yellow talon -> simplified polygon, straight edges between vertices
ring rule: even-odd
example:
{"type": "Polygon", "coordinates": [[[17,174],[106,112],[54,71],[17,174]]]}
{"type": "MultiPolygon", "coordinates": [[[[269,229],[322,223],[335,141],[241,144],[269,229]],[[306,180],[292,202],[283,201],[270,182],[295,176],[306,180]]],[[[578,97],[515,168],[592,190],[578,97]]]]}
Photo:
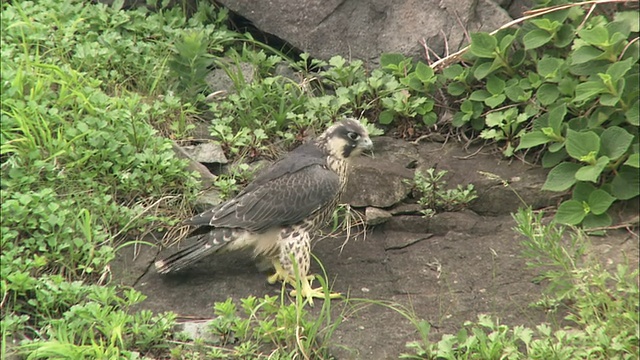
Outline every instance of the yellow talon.
{"type": "MultiPolygon", "coordinates": [[[[313,298],[317,298],[326,299],[323,287],[313,288],[312,289],[311,284],[314,279],[314,275],[306,275],[301,281],[302,288],[300,294],[301,296],[306,297],[310,305],[313,306],[313,298]]],[[[296,278],[287,272],[281,265],[279,261],[275,260],[273,262],[275,273],[267,278],[267,280],[270,284],[274,284],[279,281],[290,284],[291,286],[296,287],[297,283],[296,278]]],[[[340,293],[329,293],[329,298],[333,299],[342,297],[340,293]]],[[[291,290],[290,295],[295,297],[298,293],[298,290],[291,290]]]]}

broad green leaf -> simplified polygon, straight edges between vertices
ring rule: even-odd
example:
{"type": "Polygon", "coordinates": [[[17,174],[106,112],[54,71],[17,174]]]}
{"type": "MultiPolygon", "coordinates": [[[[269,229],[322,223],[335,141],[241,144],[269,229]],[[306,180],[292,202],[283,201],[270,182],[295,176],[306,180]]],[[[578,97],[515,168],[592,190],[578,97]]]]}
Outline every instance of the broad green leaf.
{"type": "Polygon", "coordinates": [[[569,200],[564,202],[559,206],[555,216],[555,219],[558,223],[570,225],[577,225],[581,223],[587,214],[585,210],[585,206],[580,202],[573,200],[569,200]]]}
{"type": "Polygon", "coordinates": [[[600,136],[600,154],[608,157],[613,160],[615,160],[624,155],[631,144],[633,140],[634,136],[624,129],[617,126],[612,126],[604,130],[600,136]]]}
{"type": "Polygon", "coordinates": [[[388,66],[389,65],[396,65],[396,66],[405,59],[405,56],[401,54],[397,53],[383,53],[380,57],[380,64],[383,68],[388,66]]]}
{"type": "Polygon", "coordinates": [[[563,77],[558,84],[558,89],[561,94],[573,97],[575,90],[576,85],[577,87],[578,81],[578,80],[571,77],[563,77]]]}
{"type": "Polygon", "coordinates": [[[454,80],[455,79],[462,74],[465,70],[460,64],[454,64],[447,67],[442,70],[442,73],[445,77],[446,78],[450,80],[454,80]]]}
{"type": "Polygon", "coordinates": [[[575,89],[575,95],[574,102],[581,102],[590,99],[603,92],[607,92],[608,90],[603,82],[591,80],[583,83],[578,84],[575,89]]]}
{"type": "Polygon", "coordinates": [[[541,105],[546,106],[552,104],[556,101],[560,94],[557,85],[553,84],[545,83],[540,86],[537,91],[536,96],[541,105]]]}
{"type": "Polygon", "coordinates": [[[432,68],[421,62],[419,62],[416,66],[415,70],[416,76],[417,74],[418,79],[424,83],[428,82],[433,79],[434,75],[434,72],[432,68]]]}
{"type": "Polygon", "coordinates": [[[560,59],[553,57],[548,56],[544,56],[537,64],[537,73],[546,79],[550,79],[555,77],[564,61],[560,59]]]}
{"type": "Polygon", "coordinates": [[[520,137],[520,141],[516,149],[516,151],[523,149],[527,149],[533,147],[548,143],[550,140],[541,130],[536,130],[526,133],[520,137]]]}
{"type": "Polygon", "coordinates": [[[603,156],[599,158],[595,164],[582,167],[576,172],[575,176],[576,180],[583,181],[589,181],[594,183],[598,182],[599,179],[606,165],[609,163],[610,159],[607,156],[603,156]]]}
{"type": "Polygon", "coordinates": [[[494,58],[497,45],[497,41],[495,37],[485,32],[479,32],[477,33],[471,33],[471,39],[470,52],[474,55],[481,58],[494,58]]]}
{"type": "Polygon", "coordinates": [[[606,28],[602,26],[594,26],[593,28],[589,29],[584,28],[577,32],[580,38],[586,42],[591,45],[601,46],[609,44],[609,34],[606,28]]]}
{"type": "Polygon", "coordinates": [[[526,50],[529,50],[537,48],[546,44],[552,39],[553,35],[547,31],[539,29],[536,29],[531,31],[524,35],[523,40],[524,45],[526,50]]]}
{"type": "Polygon", "coordinates": [[[469,99],[473,101],[483,101],[488,98],[491,97],[491,93],[483,89],[482,89],[474,91],[470,94],[469,99]]]}
{"type": "Polygon", "coordinates": [[[588,182],[577,182],[572,190],[572,199],[577,201],[584,202],[588,202],[590,195],[598,189],[595,186],[588,182]]]}
{"type": "Polygon", "coordinates": [[[636,168],[640,168],[640,154],[636,153],[633,154],[632,153],[626,161],[625,161],[623,165],[625,165],[636,168]]]}
{"type": "Polygon", "coordinates": [[[544,184],[542,190],[556,191],[557,192],[564,191],[570,188],[576,181],[575,174],[581,167],[580,165],[575,163],[564,162],[559,164],[550,171],[544,184]]]}
{"type": "Polygon", "coordinates": [[[631,32],[640,32],[640,13],[637,11],[624,11],[622,12],[616,12],[614,15],[614,20],[618,22],[626,22],[631,32]]]}
{"type": "Polygon", "coordinates": [[[559,48],[563,48],[567,46],[572,43],[575,37],[575,27],[570,24],[564,24],[558,31],[554,40],[554,46],[559,48]]]}
{"type": "Polygon", "coordinates": [[[498,127],[502,125],[505,119],[505,114],[502,112],[493,112],[486,115],[485,122],[488,127],[498,127]]]}
{"type": "Polygon", "coordinates": [[[507,50],[511,45],[515,39],[516,37],[513,35],[509,34],[507,35],[506,35],[500,40],[499,49],[502,54],[505,54],[507,50]]]}
{"type": "Polygon", "coordinates": [[[591,213],[586,215],[582,223],[583,229],[592,229],[596,228],[607,227],[612,224],[612,220],[609,214],[605,213],[597,215],[591,213]]]}
{"type": "Polygon", "coordinates": [[[634,63],[634,59],[630,57],[625,60],[616,62],[610,65],[606,72],[607,74],[611,76],[612,82],[615,82],[620,79],[630,70],[634,63]]]}
{"type": "Polygon", "coordinates": [[[565,148],[563,148],[558,151],[554,152],[552,152],[548,151],[543,154],[542,160],[542,164],[543,168],[549,168],[554,166],[558,164],[562,161],[566,159],[568,155],[564,149],[565,148]]]}
{"type": "Polygon", "coordinates": [[[492,109],[500,105],[505,101],[506,97],[504,94],[499,94],[492,96],[489,98],[485,99],[484,103],[492,109]]]}
{"type": "Polygon", "coordinates": [[[604,53],[603,51],[591,46],[582,46],[574,51],[569,57],[572,65],[577,65],[586,63],[600,58],[604,53]]]}
{"type": "Polygon", "coordinates": [[[493,67],[493,63],[488,62],[486,63],[480,64],[474,71],[474,76],[477,80],[481,80],[490,74],[494,70],[493,67]]]}
{"type": "Polygon", "coordinates": [[[598,215],[605,213],[616,199],[604,190],[598,189],[590,194],[588,201],[591,213],[598,215]]]}
{"type": "Polygon", "coordinates": [[[612,193],[617,199],[624,200],[632,199],[640,194],[640,176],[637,168],[626,166],[621,166],[621,167],[611,183],[612,187],[611,189],[612,193]]]}
{"type": "Polygon", "coordinates": [[[635,126],[640,126],[640,117],[639,102],[640,101],[636,100],[625,113],[625,116],[628,123],[635,126]]]}
{"type": "Polygon", "coordinates": [[[466,91],[466,88],[463,83],[459,82],[453,82],[449,84],[447,88],[447,92],[451,95],[456,96],[458,96],[462,94],[466,91]]]}
{"type": "Polygon", "coordinates": [[[517,102],[526,101],[527,96],[524,90],[519,84],[514,84],[516,85],[509,86],[505,88],[505,95],[512,101],[517,102]]]}
{"type": "Polygon", "coordinates": [[[428,126],[434,125],[437,121],[437,114],[433,112],[430,112],[422,116],[423,123],[428,126]]]}
{"type": "Polygon", "coordinates": [[[561,135],[561,132],[565,116],[567,111],[566,104],[563,103],[551,109],[550,108],[548,120],[549,125],[554,131],[555,135],[561,135]]]}
{"type": "Polygon", "coordinates": [[[385,110],[380,113],[379,120],[378,118],[379,123],[385,125],[390,124],[394,121],[395,111],[391,110],[385,110]]]}
{"type": "Polygon", "coordinates": [[[596,133],[592,131],[578,132],[571,129],[567,130],[566,142],[565,146],[569,155],[575,159],[580,160],[592,153],[598,154],[600,147],[600,139],[596,133]]]}
{"type": "Polygon", "coordinates": [[[620,100],[620,98],[621,97],[610,94],[602,94],[599,100],[600,104],[604,106],[608,106],[611,107],[616,106],[620,100]]]}
{"type": "Polygon", "coordinates": [[[492,95],[496,95],[500,94],[504,91],[505,85],[505,81],[496,76],[491,76],[487,77],[486,88],[492,95]]]}

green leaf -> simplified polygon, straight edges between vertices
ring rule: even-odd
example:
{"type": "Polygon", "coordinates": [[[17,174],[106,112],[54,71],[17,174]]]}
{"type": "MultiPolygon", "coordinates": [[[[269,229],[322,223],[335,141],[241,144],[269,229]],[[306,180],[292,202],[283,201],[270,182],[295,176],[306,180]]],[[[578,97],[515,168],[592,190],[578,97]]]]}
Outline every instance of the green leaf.
{"type": "Polygon", "coordinates": [[[558,164],[562,161],[566,159],[568,155],[564,149],[565,148],[563,148],[558,151],[554,152],[550,152],[550,151],[545,152],[542,158],[542,164],[543,168],[549,168],[554,166],[558,164]]]}
{"type": "Polygon", "coordinates": [[[507,35],[506,35],[500,40],[499,49],[502,54],[505,54],[507,50],[511,45],[515,39],[516,37],[513,35],[509,34],[507,35]]]}
{"type": "Polygon", "coordinates": [[[489,98],[485,99],[484,103],[492,109],[499,105],[500,105],[505,101],[506,97],[504,94],[499,94],[492,96],[489,98]]]}
{"type": "Polygon", "coordinates": [[[634,136],[624,129],[617,126],[612,126],[604,130],[600,136],[600,154],[609,157],[610,159],[615,160],[624,155],[631,144],[633,140],[634,136]]]}
{"type": "Polygon", "coordinates": [[[566,104],[563,103],[551,109],[550,108],[548,120],[549,126],[553,129],[555,134],[560,137],[564,119],[567,111],[566,104]]]}
{"type": "Polygon", "coordinates": [[[434,72],[432,68],[421,62],[419,62],[416,66],[415,72],[419,80],[420,80],[424,83],[426,83],[432,80],[434,76],[434,72]]]}
{"type": "Polygon", "coordinates": [[[623,165],[631,166],[632,167],[636,168],[640,168],[640,154],[636,153],[633,154],[632,153],[626,161],[625,161],[623,165]]]}
{"type": "Polygon", "coordinates": [[[502,112],[493,112],[486,115],[485,122],[488,127],[500,127],[503,123],[505,119],[505,114],[502,112]]]}
{"type": "Polygon", "coordinates": [[[505,95],[512,101],[517,102],[526,101],[526,94],[524,90],[519,84],[514,84],[516,85],[509,86],[505,88],[505,95]]]}
{"type": "Polygon", "coordinates": [[[396,65],[396,66],[405,59],[405,56],[401,54],[397,53],[383,53],[380,58],[380,64],[382,68],[386,67],[389,65],[396,65]]]}
{"type": "Polygon", "coordinates": [[[494,70],[493,67],[493,63],[489,62],[478,65],[474,71],[474,76],[477,80],[481,80],[489,75],[494,70]]]}
{"type": "Polygon", "coordinates": [[[454,64],[447,67],[442,70],[442,73],[445,77],[446,78],[450,80],[454,80],[455,79],[462,74],[465,70],[460,64],[454,64]]]}
{"type": "Polygon", "coordinates": [[[537,98],[541,105],[546,106],[551,104],[556,101],[560,94],[557,85],[553,84],[546,83],[541,85],[538,89],[536,94],[537,98]]]}
{"type": "Polygon", "coordinates": [[[640,195],[640,177],[637,168],[626,166],[622,166],[612,181],[611,185],[612,185],[611,189],[612,195],[621,200],[628,200],[640,195]]]}
{"type": "Polygon", "coordinates": [[[640,13],[637,11],[624,11],[622,12],[616,12],[614,15],[614,20],[617,22],[624,22],[628,25],[631,32],[640,32],[640,13]]]}
{"type": "Polygon", "coordinates": [[[575,163],[564,162],[559,164],[550,171],[544,184],[542,190],[556,191],[557,192],[564,191],[568,189],[576,183],[575,173],[582,167],[580,165],[575,163]]]}
{"type": "Polygon", "coordinates": [[[476,33],[471,33],[471,39],[470,52],[474,55],[481,58],[495,58],[495,52],[497,45],[497,41],[495,37],[485,32],[480,32],[476,33]]]}
{"type": "Polygon", "coordinates": [[[423,123],[428,126],[434,125],[437,121],[437,114],[434,112],[430,112],[422,116],[423,123]]]}
{"type": "Polygon", "coordinates": [[[574,51],[569,57],[572,65],[577,65],[586,63],[600,58],[604,53],[604,52],[594,47],[590,46],[582,46],[574,51]]]}
{"type": "Polygon", "coordinates": [[[588,202],[589,197],[593,192],[597,190],[595,186],[588,182],[577,182],[572,191],[572,199],[577,201],[584,202],[588,202]]]}
{"type": "Polygon", "coordinates": [[[559,70],[564,61],[558,58],[547,56],[545,55],[537,64],[537,73],[546,79],[550,79],[556,77],[559,70]]]}
{"type": "Polygon", "coordinates": [[[546,44],[552,39],[553,35],[547,31],[539,29],[536,29],[531,31],[524,35],[523,40],[524,45],[526,50],[529,50],[537,48],[546,44]]]}
{"type": "Polygon", "coordinates": [[[566,142],[565,146],[569,155],[575,159],[580,160],[592,153],[598,154],[600,147],[600,139],[596,133],[592,131],[578,132],[571,129],[567,130],[566,142]]]}
{"type": "Polygon", "coordinates": [[[636,100],[625,113],[625,116],[628,123],[635,126],[640,126],[640,117],[639,102],[640,101],[636,100]]]}
{"type": "Polygon", "coordinates": [[[466,88],[463,83],[459,82],[453,82],[449,84],[447,88],[447,92],[451,95],[456,96],[458,96],[462,94],[466,91],[466,88]]]}
{"type": "Polygon", "coordinates": [[[597,215],[591,213],[586,215],[581,225],[586,229],[591,229],[596,228],[607,227],[612,224],[612,220],[608,213],[605,213],[597,215]]]}
{"type": "Polygon", "coordinates": [[[588,203],[590,208],[591,213],[598,215],[605,213],[616,199],[604,190],[598,189],[594,191],[589,195],[588,203]]]}
{"type": "Polygon", "coordinates": [[[600,81],[595,81],[591,80],[583,83],[578,84],[575,89],[575,95],[574,102],[581,102],[592,98],[599,94],[607,91],[606,85],[600,81]]]}
{"type": "Polygon", "coordinates": [[[492,76],[487,77],[486,88],[492,95],[496,95],[500,94],[504,91],[505,85],[505,81],[496,76],[492,75],[492,76]]]}
{"type": "Polygon", "coordinates": [[[598,159],[596,163],[592,165],[588,165],[581,168],[575,173],[575,178],[580,181],[588,181],[596,183],[599,179],[602,172],[610,160],[607,156],[603,156],[598,159]]]}
{"type": "Polygon", "coordinates": [[[570,24],[564,24],[558,31],[556,34],[556,38],[553,45],[559,48],[563,48],[567,46],[572,43],[575,37],[575,27],[570,24]]]}
{"type": "Polygon", "coordinates": [[[616,82],[624,76],[632,67],[634,63],[634,59],[630,57],[624,60],[616,62],[610,65],[606,72],[607,74],[611,76],[612,82],[616,82]]]}
{"type": "Polygon", "coordinates": [[[599,46],[607,45],[609,41],[609,34],[607,30],[604,26],[594,26],[593,28],[589,29],[584,28],[577,32],[580,38],[589,44],[599,46]]]}
{"type": "Polygon", "coordinates": [[[545,144],[551,141],[543,132],[539,130],[535,130],[527,133],[521,136],[519,144],[515,150],[517,151],[522,149],[526,149],[544,144],[545,144]]]}
{"type": "Polygon", "coordinates": [[[394,121],[395,111],[391,110],[385,110],[380,113],[379,118],[379,123],[385,125],[390,124],[394,121]]]}
{"type": "Polygon", "coordinates": [[[474,91],[470,94],[469,99],[473,101],[483,101],[490,97],[491,97],[491,93],[483,89],[482,89],[474,91]]]}
{"type": "Polygon", "coordinates": [[[581,223],[587,214],[584,207],[583,203],[573,200],[569,200],[564,202],[559,206],[555,216],[555,219],[558,223],[570,225],[577,225],[581,223]]]}

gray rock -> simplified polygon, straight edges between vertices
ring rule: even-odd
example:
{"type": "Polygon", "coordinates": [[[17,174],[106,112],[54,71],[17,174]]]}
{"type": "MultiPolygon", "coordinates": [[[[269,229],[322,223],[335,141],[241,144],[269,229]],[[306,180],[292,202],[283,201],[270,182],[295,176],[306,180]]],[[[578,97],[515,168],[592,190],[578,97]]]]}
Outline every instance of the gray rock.
{"type": "Polygon", "coordinates": [[[368,207],[365,209],[365,213],[366,225],[373,226],[381,224],[389,220],[393,216],[387,211],[379,208],[373,207],[368,207]]]}
{"type": "Polygon", "coordinates": [[[206,190],[198,196],[194,203],[194,208],[198,213],[206,211],[217,205],[221,203],[222,201],[219,191],[213,188],[209,188],[211,189],[206,190]]]}
{"type": "Polygon", "coordinates": [[[202,320],[200,321],[189,321],[177,324],[175,330],[176,330],[185,334],[189,340],[195,340],[199,339],[203,341],[208,344],[215,345],[220,344],[220,338],[216,336],[210,331],[210,327],[212,322],[211,320],[202,320]]]}
{"type": "Polygon", "coordinates": [[[256,69],[251,63],[240,63],[238,67],[234,67],[234,65],[229,65],[227,69],[219,68],[214,69],[204,78],[209,88],[210,94],[207,98],[207,101],[213,101],[218,96],[223,96],[231,93],[235,93],[237,85],[249,84],[254,81],[256,69]],[[231,73],[231,78],[228,74],[231,73]]]}
{"type": "Polygon", "coordinates": [[[423,234],[411,232],[393,231],[385,231],[385,241],[384,250],[398,250],[403,249],[418,242],[431,238],[434,234],[423,234]]]}
{"type": "Polygon", "coordinates": [[[360,159],[352,168],[349,174],[349,178],[346,190],[341,201],[356,207],[365,207],[370,206],[382,208],[387,208],[403,200],[410,192],[412,188],[411,184],[404,181],[412,178],[412,171],[397,165],[375,159],[360,159]]]}
{"type": "Polygon", "coordinates": [[[381,0],[357,1],[333,0],[279,0],[263,1],[241,0],[221,0],[220,3],[251,21],[260,30],[278,37],[316,58],[327,60],[335,55],[341,55],[346,58],[362,59],[366,62],[377,62],[381,53],[397,52],[418,58],[425,58],[425,50],[421,42],[426,41],[427,45],[437,53],[441,55],[445,53],[445,37],[450,53],[460,48],[466,43],[465,31],[491,31],[511,20],[506,12],[490,0],[447,0],[427,2],[416,0],[385,1],[381,0]]]}
{"type": "Polygon", "coordinates": [[[430,219],[422,216],[412,215],[399,215],[393,217],[382,226],[385,232],[393,231],[415,233],[419,233],[424,234],[429,232],[430,219]]]}
{"type": "Polygon", "coordinates": [[[400,215],[422,215],[420,210],[423,210],[422,206],[418,204],[412,203],[411,204],[401,203],[391,209],[390,212],[393,216],[400,215]]]}
{"type": "Polygon", "coordinates": [[[183,146],[183,148],[187,153],[191,159],[200,163],[211,164],[211,163],[226,164],[228,163],[228,159],[226,157],[222,148],[219,143],[215,142],[205,142],[192,146],[183,146]]]}

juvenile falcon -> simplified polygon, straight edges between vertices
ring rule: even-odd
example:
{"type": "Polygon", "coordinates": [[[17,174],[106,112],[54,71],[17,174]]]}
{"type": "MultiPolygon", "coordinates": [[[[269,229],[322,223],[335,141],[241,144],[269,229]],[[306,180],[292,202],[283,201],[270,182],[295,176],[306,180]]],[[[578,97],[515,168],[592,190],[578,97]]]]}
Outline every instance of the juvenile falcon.
{"type": "Polygon", "coordinates": [[[314,231],[325,225],[332,215],[346,186],[348,161],[365,151],[372,149],[373,145],[367,131],[357,120],[348,118],[332,125],[316,139],[298,147],[286,155],[261,174],[234,198],[185,221],[186,225],[200,226],[188,236],[197,238],[196,243],[155,264],[157,271],[164,274],[182,269],[211,254],[252,247],[256,256],[264,256],[271,260],[276,273],[268,278],[269,282],[284,281],[296,287],[295,269],[296,264],[301,284],[300,294],[312,302],[313,297],[323,298],[324,294],[321,288],[312,289],[309,282],[314,276],[307,276],[310,265],[310,242],[314,231]]]}

